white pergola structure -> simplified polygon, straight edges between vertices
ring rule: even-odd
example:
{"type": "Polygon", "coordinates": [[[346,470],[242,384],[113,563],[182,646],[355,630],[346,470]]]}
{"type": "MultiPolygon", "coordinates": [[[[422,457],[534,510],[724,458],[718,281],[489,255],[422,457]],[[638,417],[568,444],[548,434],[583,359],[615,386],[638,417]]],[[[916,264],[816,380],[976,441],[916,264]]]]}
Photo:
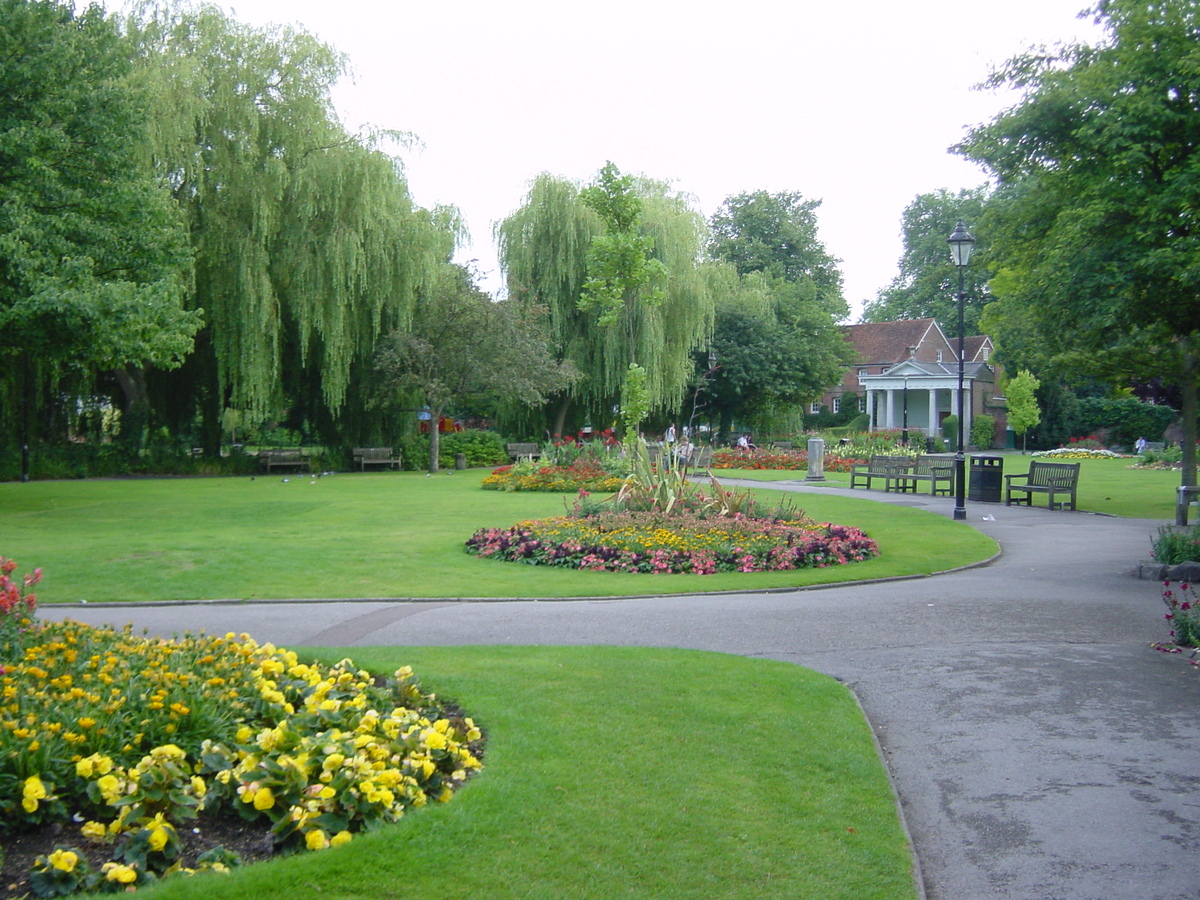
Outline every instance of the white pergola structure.
{"type": "MultiPolygon", "coordinates": [[[[865,391],[867,411],[870,417],[870,430],[889,429],[902,429],[906,421],[909,432],[931,436],[939,435],[941,422],[945,416],[955,413],[958,407],[958,376],[957,363],[930,363],[909,358],[876,375],[859,375],[859,384],[865,391]]],[[[964,369],[964,433],[970,434],[971,418],[975,407],[973,394],[976,377],[982,363],[967,363],[964,369]]]]}

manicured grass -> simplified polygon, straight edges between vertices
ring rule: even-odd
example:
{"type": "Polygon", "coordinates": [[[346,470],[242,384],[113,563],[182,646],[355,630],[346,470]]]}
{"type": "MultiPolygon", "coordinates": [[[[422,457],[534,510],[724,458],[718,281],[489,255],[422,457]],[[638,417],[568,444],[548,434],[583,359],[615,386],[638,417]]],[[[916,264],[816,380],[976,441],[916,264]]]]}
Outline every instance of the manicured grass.
{"type": "Polygon", "coordinates": [[[484,770],[447,805],[420,810],[385,830],[358,837],[345,847],[273,862],[224,875],[177,880],[144,891],[149,897],[218,900],[270,897],[320,897],[332,900],[426,897],[450,900],[666,898],[699,900],[782,897],[834,900],[903,900],[916,897],[907,845],[872,737],[849,690],[831,679],[789,664],[694,651],[590,647],[478,647],[470,648],[339,648],[322,654],[330,662],[352,652],[357,663],[377,672],[412,664],[426,687],[458,700],[483,724],[489,740],[484,770]]]}
{"type": "MultiPolygon", "coordinates": [[[[18,560],[23,572],[39,566],[47,573],[38,593],[41,602],[291,598],[524,597],[620,596],[775,588],[939,571],[994,555],[995,542],[965,525],[928,512],[821,494],[787,495],[817,520],[858,526],[881,544],[881,557],[863,563],[789,572],[638,576],[519,565],[469,556],[462,547],[478,527],[507,527],[521,520],[563,514],[562,495],[484,491],[479,486],[485,469],[428,477],[418,473],[343,474],[310,481],[308,477],[112,480],[0,484],[0,514],[6,524],[0,554],[18,560]]],[[[774,503],[782,492],[766,491],[768,503],[774,503]]]]}
{"type": "MultiPolygon", "coordinates": [[[[1062,460],[1081,463],[1078,497],[1079,509],[1125,517],[1159,519],[1174,521],[1176,490],[1180,483],[1180,471],[1135,468],[1133,458],[1062,460]]],[[[804,480],[805,472],[794,472],[755,470],[722,470],[721,477],[769,482],[773,481],[804,480]]],[[[1013,452],[998,453],[1003,459],[1003,474],[1022,474],[1028,472],[1032,456],[1013,452]]],[[[826,472],[827,481],[842,485],[849,483],[849,474],[826,472]]],[[[1046,504],[1043,497],[1035,499],[1035,503],[1046,504]]]]}

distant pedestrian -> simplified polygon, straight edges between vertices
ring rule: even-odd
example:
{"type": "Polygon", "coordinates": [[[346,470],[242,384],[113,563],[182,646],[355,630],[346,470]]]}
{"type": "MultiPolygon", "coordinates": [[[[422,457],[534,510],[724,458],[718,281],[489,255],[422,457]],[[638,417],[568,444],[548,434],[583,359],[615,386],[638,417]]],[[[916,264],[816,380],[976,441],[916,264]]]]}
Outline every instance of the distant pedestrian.
{"type": "Polygon", "coordinates": [[[676,440],[676,428],[673,423],[668,425],[664,435],[664,442],[668,445],[674,444],[676,440]]]}
{"type": "Polygon", "coordinates": [[[1147,447],[1147,440],[1143,437],[1139,437],[1135,443],[1136,454],[1140,455],[1143,454],[1147,447]]]}

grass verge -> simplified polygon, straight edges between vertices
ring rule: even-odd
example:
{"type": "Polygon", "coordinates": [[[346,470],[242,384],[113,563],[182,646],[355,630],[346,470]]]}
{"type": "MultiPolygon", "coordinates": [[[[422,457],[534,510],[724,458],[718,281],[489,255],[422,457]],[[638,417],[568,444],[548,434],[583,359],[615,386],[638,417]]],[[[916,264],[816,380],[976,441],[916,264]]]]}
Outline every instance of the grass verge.
{"type": "MultiPolygon", "coordinates": [[[[234,873],[165,883],[146,892],[148,897],[232,900],[270,896],[343,900],[430,897],[446,900],[696,898],[820,897],[824,900],[902,900],[916,897],[908,848],[871,734],[849,690],[831,679],[793,665],[696,651],[590,647],[473,647],[469,648],[353,648],[355,662],[378,672],[413,664],[424,685],[461,701],[488,731],[485,770],[447,805],[420,810],[395,826],[358,838],[343,848],[268,863],[234,873]]],[[[331,662],[349,652],[343,647],[322,653],[331,662]]]]}
{"type": "MultiPolygon", "coordinates": [[[[704,591],[757,590],[934,572],[992,556],[996,543],[965,525],[925,511],[823,494],[787,495],[816,519],[859,527],[880,543],[881,557],[863,563],[789,572],[640,576],[528,566],[468,556],[462,546],[478,527],[507,527],[521,520],[563,514],[564,498],[559,495],[483,491],[479,486],[483,470],[426,477],[419,473],[345,474],[313,480],[305,477],[113,480],[0,484],[0,512],[6,524],[2,555],[16,559],[25,571],[42,566],[46,574],[38,595],[42,602],[125,602],[208,599],[633,596],[704,591]]],[[[765,490],[770,505],[782,492],[765,490]]]]}

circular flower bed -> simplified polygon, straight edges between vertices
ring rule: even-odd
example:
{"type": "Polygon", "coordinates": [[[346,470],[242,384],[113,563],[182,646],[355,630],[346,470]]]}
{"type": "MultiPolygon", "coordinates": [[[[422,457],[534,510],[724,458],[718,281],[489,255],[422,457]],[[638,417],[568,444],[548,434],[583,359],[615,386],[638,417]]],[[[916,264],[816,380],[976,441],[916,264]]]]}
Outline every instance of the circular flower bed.
{"type": "Polygon", "coordinates": [[[509,561],[600,571],[670,574],[674,573],[711,574],[718,572],[778,571],[843,564],[869,559],[879,554],[878,544],[858,529],[841,525],[816,523],[806,518],[786,520],[750,518],[740,515],[725,517],[703,517],[690,513],[667,516],[657,512],[616,511],[583,517],[561,517],[523,522],[508,529],[484,529],[475,533],[466,543],[468,553],[509,561]]]}

